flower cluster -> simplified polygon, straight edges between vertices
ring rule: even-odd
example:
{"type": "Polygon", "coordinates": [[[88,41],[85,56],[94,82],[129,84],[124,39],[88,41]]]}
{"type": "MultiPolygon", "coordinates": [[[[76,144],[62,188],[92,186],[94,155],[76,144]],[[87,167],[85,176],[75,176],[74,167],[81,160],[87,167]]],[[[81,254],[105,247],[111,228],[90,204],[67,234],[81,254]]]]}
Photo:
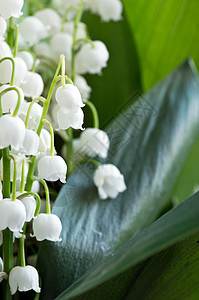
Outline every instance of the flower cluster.
{"type": "Polygon", "coordinates": [[[58,216],[51,212],[51,202],[47,182],[54,182],[58,180],[65,184],[67,175],[75,166],[75,162],[79,163],[83,160],[90,160],[97,166],[93,179],[98,191],[100,199],[116,198],[119,193],[125,191],[126,187],[123,176],[115,165],[107,164],[99,164],[95,159],[99,158],[103,160],[107,158],[110,145],[109,137],[105,132],[99,129],[98,115],[94,104],[88,100],[92,91],[83,75],[87,73],[94,74],[100,74],[107,65],[109,53],[103,41],[91,41],[86,24],[81,22],[81,17],[84,10],[88,10],[99,15],[104,22],[121,20],[122,5],[119,0],[94,1],[86,0],[69,1],[59,0],[54,1],[54,5],[57,9],[45,8],[21,19],[22,14],[23,0],[0,0],[0,6],[0,246],[4,248],[4,262],[0,257],[0,282],[4,279],[8,279],[11,295],[15,294],[17,290],[26,291],[33,289],[36,293],[40,292],[38,272],[34,267],[26,264],[25,247],[25,238],[34,238],[38,241],[48,240],[54,242],[61,242],[62,223],[58,216]],[[58,132],[65,142],[66,160],[56,152],[54,140],[54,131],[58,132]],[[93,114],[94,123],[93,128],[83,128],[84,114],[83,109],[86,104],[93,114]],[[18,245],[19,251],[16,267],[9,258],[8,244],[11,249],[16,237],[20,241],[18,245]],[[49,89],[42,76],[46,63],[48,69],[55,73],[49,89]],[[46,203],[46,211],[41,211],[41,200],[39,196],[41,185],[45,193],[46,203]],[[73,139],[73,129],[82,131],[78,139],[73,139]],[[27,227],[31,230],[32,234],[27,233],[27,227]]]}

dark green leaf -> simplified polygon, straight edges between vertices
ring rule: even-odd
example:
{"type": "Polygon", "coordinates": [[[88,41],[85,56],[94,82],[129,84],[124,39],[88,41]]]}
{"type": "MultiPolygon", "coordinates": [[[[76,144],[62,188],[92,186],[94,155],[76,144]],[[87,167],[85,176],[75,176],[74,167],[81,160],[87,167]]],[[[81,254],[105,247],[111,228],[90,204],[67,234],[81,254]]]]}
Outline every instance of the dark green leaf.
{"type": "Polygon", "coordinates": [[[141,97],[133,106],[129,104],[129,108],[121,113],[107,129],[111,140],[111,147],[108,161],[116,164],[124,175],[128,187],[127,191],[113,200],[102,201],[98,198],[97,191],[92,180],[93,166],[86,164],[78,168],[70,178],[62,190],[55,204],[53,211],[61,218],[63,225],[62,242],[58,244],[44,242],[42,246],[39,259],[39,266],[43,281],[43,290],[42,299],[53,299],[82,275],[106,256],[110,255],[122,245],[154,220],[168,201],[169,195],[175,183],[198,134],[199,118],[199,82],[198,75],[191,60],[188,60],[168,77],[147,94],[141,97]]]}
{"type": "Polygon", "coordinates": [[[199,23],[198,13],[199,9],[199,4],[198,0],[169,0],[165,1],[155,0],[144,0],[140,1],[124,0],[124,5],[126,9],[126,12],[135,40],[142,72],[142,77],[144,90],[147,90],[175,68],[188,56],[192,56],[195,61],[197,66],[199,66],[199,37],[198,33],[199,23]]]}

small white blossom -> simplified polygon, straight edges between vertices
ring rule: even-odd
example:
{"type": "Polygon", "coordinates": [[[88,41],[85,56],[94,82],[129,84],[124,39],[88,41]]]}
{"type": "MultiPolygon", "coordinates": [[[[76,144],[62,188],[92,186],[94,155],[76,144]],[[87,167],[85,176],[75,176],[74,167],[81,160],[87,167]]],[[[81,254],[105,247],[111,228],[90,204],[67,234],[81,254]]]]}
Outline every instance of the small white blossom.
{"type": "Polygon", "coordinates": [[[39,160],[38,165],[38,177],[42,179],[46,179],[48,181],[55,181],[59,180],[63,183],[67,182],[66,181],[67,166],[65,161],[64,160],[61,156],[55,156],[44,156],[39,160]]]}
{"type": "Polygon", "coordinates": [[[5,33],[7,28],[7,24],[4,18],[0,16],[0,39],[2,39],[5,33]]]}
{"type": "Polygon", "coordinates": [[[109,53],[104,43],[100,41],[95,41],[93,42],[94,46],[94,49],[90,43],[83,44],[83,45],[78,53],[77,52],[75,65],[76,67],[76,72],[80,74],[90,73],[91,74],[99,74],[103,68],[107,66],[107,62],[109,58],[109,53]]]}
{"type": "Polygon", "coordinates": [[[34,59],[31,53],[27,51],[21,51],[17,53],[17,57],[21,58],[26,64],[27,68],[27,70],[31,70],[33,66],[34,60],[34,59]]]}
{"type": "Polygon", "coordinates": [[[76,75],[74,84],[76,85],[80,92],[83,99],[87,99],[87,101],[90,97],[90,94],[92,90],[90,86],[88,85],[86,80],[83,76],[79,75],[76,75]]]}
{"type": "MultiPolygon", "coordinates": [[[[25,63],[21,58],[17,57],[13,58],[15,66],[14,83],[15,85],[19,86],[24,79],[27,73],[27,67],[25,63]]],[[[9,60],[4,60],[0,65],[0,83],[4,84],[5,83],[10,83],[11,81],[11,79],[13,68],[12,62],[9,60]]]]}
{"type": "Polygon", "coordinates": [[[0,203],[0,230],[3,230],[7,228],[14,232],[18,232],[21,231],[25,221],[26,217],[26,212],[23,203],[19,200],[12,201],[11,199],[4,198],[6,199],[1,200],[0,203]]]}
{"type": "Polygon", "coordinates": [[[81,95],[78,89],[75,85],[70,84],[66,84],[65,88],[64,89],[61,85],[56,91],[56,92],[55,96],[56,100],[62,109],[65,114],[78,112],[79,108],[86,106],[84,105],[82,100],[81,95]]]}
{"type": "Polygon", "coordinates": [[[39,181],[34,181],[32,187],[31,191],[38,194],[40,190],[40,185],[39,181]]]}
{"type": "Polygon", "coordinates": [[[30,46],[32,46],[37,43],[42,39],[46,38],[48,34],[47,35],[47,30],[44,24],[37,18],[33,16],[29,16],[25,18],[24,19],[20,24],[19,29],[19,30],[22,37],[26,42],[28,42],[30,46]]]}
{"type": "Polygon", "coordinates": [[[36,12],[34,15],[36,17],[46,26],[48,33],[48,35],[51,35],[59,31],[60,31],[61,27],[61,19],[59,15],[58,15],[56,11],[50,8],[47,8],[36,12]]]}
{"type": "Polygon", "coordinates": [[[97,168],[94,174],[94,182],[98,189],[99,197],[103,200],[108,198],[108,197],[112,198],[116,198],[120,192],[122,192],[126,190],[126,185],[124,179],[124,177],[120,172],[117,167],[111,164],[104,164],[106,165],[102,165],[97,168]]]}
{"type": "Polygon", "coordinates": [[[37,270],[33,267],[29,265],[22,267],[18,266],[13,268],[10,273],[9,276],[9,282],[11,294],[14,295],[17,291],[18,290],[21,292],[25,292],[31,290],[32,288],[35,292],[40,293],[39,280],[39,278],[37,270]]]}
{"type": "Polygon", "coordinates": [[[46,240],[55,241],[53,242],[61,241],[60,234],[62,230],[62,225],[60,220],[59,217],[53,214],[48,214],[40,213],[33,221],[33,236],[35,236],[38,241],[42,241],[46,239],[46,240]]]}
{"type": "MultiPolygon", "coordinates": [[[[16,91],[14,90],[12,90],[7,92],[1,97],[1,101],[2,109],[3,113],[13,113],[17,105],[18,99],[18,95],[16,91]]],[[[12,88],[17,88],[20,94],[21,100],[21,104],[23,103],[24,99],[24,94],[21,88],[20,88],[16,86],[12,86],[12,88]]],[[[11,86],[9,85],[2,85],[0,88],[0,93],[9,88],[11,88],[11,86]]]]}
{"type": "Polygon", "coordinates": [[[80,144],[81,152],[91,157],[96,157],[94,156],[98,155],[103,158],[106,158],[107,156],[110,144],[108,136],[104,131],[98,129],[92,128],[88,128],[81,134],[80,139],[80,144]]]}
{"type": "MultiPolygon", "coordinates": [[[[32,106],[29,118],[28,127],[28,129],[37,130],[38,126],[39,123],[42,115],[43,109],[38,103],[34,103],[32,106]]],[[[21,106],[19,113],[19,117],[23,120],[25,121],[25,120],[30,103],[24,102],[21,106]]]]}
{"type": "Polygon", "coordinates": [[[4,281],[3,280],[8,278],[7,274],[4,272],[4,264],[2,259],[0,256],[0,282],[4,281]]]}
{"type": "Polygon", "coordinates": [[[36,208],[36,201],[34,197],[34,196],[29,195],[27,196],[26,196],[20,199],[24,206],[26,211],[26,220],[24,221],[29,222],[34,218],[34,216],[36,208]]]}
{"type": "Polygon", "coordinates": [[[0,3],[0,14],[3,18],[8,19],[11,17],[18,18],[22,15],[22,14],[21,10],[24,2],[23,0],[1,0],[0,3]]]}
{"type": "Polygon", "coordinates": [[[98,0],[99,4],[98,5],[98,13],[103,21],[106,22],[108,22],[112,20],[114,21],[118,21],[121,20],[122,16],[122,12],[123,8],[122,4],[120,0],[98,0]]]}
{"type": "Polygon", "coordinates": [[[60,59],[60,55],[63,54],[65,55],[65,57],[70,59],[71,57],[71,51],[73,40],[71,35],[66,33],[63,33],[59,32],[61,33],[56,33],[52,38],[50,44],[52,51],[57,59],[60,59]]]}
{"type": "Polygon", "coordinates": [[[41,153],[45,153],[50,151],[51,145],[51,136],[49,132],[45,129],[42,128],[41,133],[39,139],[39,146],[38,151],[41,153]]]}
{"type": "Polygon", "coordinates": [[[26,129],[25,134],[25,136],[22,148],[21,147],[20,152],[26,155],[32,155],[37,156],[38,154],[39,141],[39,137],[37,133],[35,131],[28,129],[26,129]]]}
{"type": "Polygon", "coordinates": [[[27,72],[26,76],[23,83],[20,85],[23,90],[26,97],[31,97],[32,99],[37,98],[42,94],[44,87],[44,83],[42,77],[38,73],[32,72],[28,71],[30,72],[27,72]]]}
{"type": "Polygon", "coordinates": [[[79,110],[77,112],[73,113],[64,114],[61,107],[57,113],[58,129],[56,130],[65,130],[69,128],[70,127],[74,128],[72,129],[77,129],[84,130],[82,126],[84,121],[84,115],[82,110],[80,107],[79,110]]]}
{"type": "Polygon", "coordinates": [[[6,148],[7,147],[11,145],[14,150],[18,151],[22,145],[25,137],[25,126],[23,121],[18,117],[13,117],[9,115],[3,115],[0,119],[0,128],[4,130],[0,130],[0,149],[6,148]]]}
{"type": "Polygon", "coordinates": [[[12,53],[10,48],[8,44],[4,41],[0,39],[0,59],[4,58],[5,57],[12,57],[12,53]]]}

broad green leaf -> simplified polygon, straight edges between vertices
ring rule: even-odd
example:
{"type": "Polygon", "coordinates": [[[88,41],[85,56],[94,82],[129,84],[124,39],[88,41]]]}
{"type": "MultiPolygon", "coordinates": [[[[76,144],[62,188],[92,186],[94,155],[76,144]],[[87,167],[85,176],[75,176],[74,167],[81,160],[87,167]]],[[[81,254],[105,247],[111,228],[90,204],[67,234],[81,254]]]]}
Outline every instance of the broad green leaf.
{"type": "Polygon", "coordinates": [[[148,93],[144,95],[135,103],[122,111],[119,117],[115,119],[107,129],[111,142],[108,161],[116,164],[124,175],[128,189],[113,200],[101,201],[98,197],[97,191],[93,183],[92,176],[94,167],[89,164],[80,165],[63,188],[52,211],[61,218],[63,225],[62,242],[57,244],[46,242],[42,244],[39,259],[39,266],[43,282],[43,290],[42,299],[52,299],[69,286],[105,257],[111,254],[127,241],[155,220],[168,202],[169,196],[174,185],[198,134],[199,118],[199,78],[192,61],[188,60],[180,67],[148,93]]]}
{"type": "MultiPolygon", "coordinates": [[[[100,124],[102,125],[106,124],[110,117],[115,116],[119,114],[119,109],[137,90],[142,91],[141,82],[141,78],[139,62],[135,43],[126,18],[119,22],[102,23],[99,17],[86,13],[84,20],[88,27],[89,34],[93,40],[102,40],[106,45],[110,54],[110,56],[107,67],[103,69],[101,75],[88,75],[86,76],[88,83],[92,88],[91,99],[96,106],[100,117],[100,124]]],[[[88,125],[92,125],[89,111],[85,109],[86,115],[86,120],[88,125]]]]}
{"type": "MultiPolygon", "coordinates": [[[[197,239],[199,228],[199,192],[185,201],[177,207],[166,214],[131,239],[111,255],[106,258],[88,272],[55,300],[67,300],[92,288],[104,282],[118,274],[126,270],[144,260],[154,254],[193,234],[197,233],[192,240],[192,246],[188,255],[188,246],[186,242],[180,243],[168,250],[152,258],[144,269],[133,283],[131,292],[129,299],[182,299],[180,298],[172,298],[171,290],[167,298],[161,298],[160,290],[164,292],[166,275],[170,278],[170,284],[172,280],[172,276],[178,272],[178,277],[180,277],[179,268],[183,268],[181,262],[186,261],[186,255],[195,256],[191,258],[192,264],[186,268],[194,267],[194,262],[199,258],[197,239]],[[155,287],[154,279],[160,284],[155,287]],[[164,274],[165,268],[167,268],[168,273],[164,274]],[[178,270],[174,269],[177,264],[178,270]],[[152,294],[150,298],[148,292],[152,294]],[[183,255],[185,251],[187,254],[183,255]],[[157,290],[159,291],[159,298],[157,290]]],[[[128,272],[131,278],[135,270],[128,272]]],[[[195,270],[199,270],[199,262],[195,270]]],[[[175,282],[171,285],[175,288],[175,282]]],[[[166,286],[169,288],[169,284],[166,286]]],[[[189,286],[193,284],[192,282],[189,286]]]]}
{"type": "Polygon", "coordinates": [[[198,67],[199,65],[199,37],[198,33],[199,23],[198,13],[199,9],[199,4],[198,0],[169,0],[165,1],[157,0],[145,0],[139,1],[123,0],[126,12],[135,40],[142,72],[142,77],[144,90],[147,90],[175,68],[188,56],[192,56],[198,67]]]}

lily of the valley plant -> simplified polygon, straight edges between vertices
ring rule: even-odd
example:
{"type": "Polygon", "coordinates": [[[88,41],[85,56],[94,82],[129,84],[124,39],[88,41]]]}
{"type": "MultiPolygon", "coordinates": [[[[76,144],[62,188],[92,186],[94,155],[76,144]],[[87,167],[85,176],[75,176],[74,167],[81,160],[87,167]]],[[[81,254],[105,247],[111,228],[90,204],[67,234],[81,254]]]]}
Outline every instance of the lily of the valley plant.
{"type": "Polygon", "coordinates": [[[58,216],[51,212],[51,202],[48,184],[59,180],[63,183],[67,182],[67,177],[74,168],[83,161],[88,161],[95,166],[93,181],[99,194],[99,199],[113,199],[126,190],[125,179],[117,167],[111,164],[104,164],[103,160],[107,158],[110,143],[108,135],[100,129],[97,111],[94,104],[89,100],[91,89],[83,75],[87,73],[94,74],[101,74],[103,69],[108,65],[109,53],[103,41],[93,41],[90,37],[86,24],[81,22],[83,11],[88,10],[99,15],[104,22],[121,20],[122,6],[120,0],[84,0],[75,1],[65,0],[54,1],[54,9],[46,8],[38,11],[33,15],[23,17],[23,7],[25,0],[0,0],[0,181],[0,245],[2,249],[2,258],[0,258],[0,281],[3,288],[3,299],[8,299],[18,291],[23,292],[33,290],[39,294],[42,288],[38,272],[28,261],[26,249],[26,240],[40,243],[45,240],[59,243],[62,239],[62,224],[58,216]],[[93,128],[84,128],[84,106],[89,107],[93,115],[93,128]],[[61,136],[64,142],[63,151],[63,157],[57,154],[54,138],[55,132],[61,136]],[[42,77],[46,68],[54,72],[50,85],[46,85],[42,77]],[[73,138],[74,129],[79,137],[73,138]],[[46,202],[45,209],[43,204],[44,198],[46,202]]]}

